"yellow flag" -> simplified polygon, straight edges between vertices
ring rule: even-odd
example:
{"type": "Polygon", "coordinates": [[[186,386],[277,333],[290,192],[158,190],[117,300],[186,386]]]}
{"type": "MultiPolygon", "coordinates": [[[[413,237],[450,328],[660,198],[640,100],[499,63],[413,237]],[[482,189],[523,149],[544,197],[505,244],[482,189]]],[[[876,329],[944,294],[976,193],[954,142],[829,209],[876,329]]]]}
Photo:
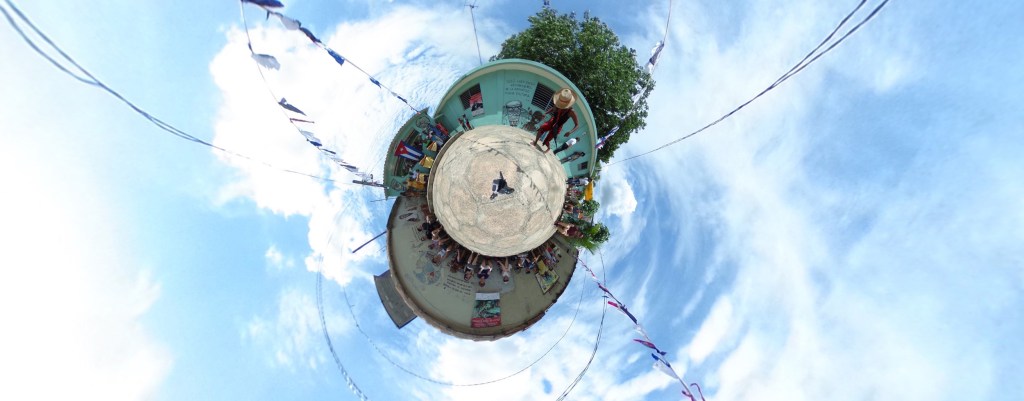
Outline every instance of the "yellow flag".
{"type": "Polygon", "coordinates": [[[584,193],[584,199],[590,201],[588,200],[593,200],[593,190],[594,182],[591,180],[587,185],[585,188],[584,193]]]}

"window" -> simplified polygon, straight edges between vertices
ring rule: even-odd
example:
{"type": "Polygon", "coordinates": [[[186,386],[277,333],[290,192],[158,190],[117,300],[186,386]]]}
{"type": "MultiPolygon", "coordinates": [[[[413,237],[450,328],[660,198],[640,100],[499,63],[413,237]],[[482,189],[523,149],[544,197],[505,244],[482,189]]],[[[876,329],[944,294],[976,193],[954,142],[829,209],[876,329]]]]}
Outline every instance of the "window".
{"type": "MultiPolygon", "coordinates": [[[[462,103],[464,109],[470,109],[471,104],[471,100],[475,94],[478,99],[482,100],[480,84],[476,84],[460,95],[460,99],[462,103]]],[[[472,100],[477,100],[476,98],[472,100]]]]}
{"type": "Polygon", "coordinates": [[[552,89],[545,86],[539,83],[537,83],[531,103],[534,106],[541,109],[541,110],[545,110],[551,102],[552,97],[554,93],[552,89]]]}
{"type": "Polygon", "coordinates": [[[589,162],[587,161],[580,163],[578,166],[579,169],[585,171],[587,170],[589,166],[589,162]]]}

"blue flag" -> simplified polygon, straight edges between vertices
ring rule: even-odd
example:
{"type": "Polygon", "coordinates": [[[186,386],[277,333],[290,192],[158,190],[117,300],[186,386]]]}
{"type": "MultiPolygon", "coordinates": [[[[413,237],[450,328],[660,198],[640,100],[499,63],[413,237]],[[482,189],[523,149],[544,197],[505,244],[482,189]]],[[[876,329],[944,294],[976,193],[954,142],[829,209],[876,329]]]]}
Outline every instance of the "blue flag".
{"type": "Polygon", "coordinates": [[[379,87],[381,86],[381,83],[372,77],[369,77],[369,80],[374,84],[379,87]]]}
{"type": "Polygon", "coordinates": [[[330,48],[326,48],[326,50],[331,57],[340,65],[344,65],[345,61],[346,61],[342,56],[331,49],[330,48]]]}
{"type": "Polygon", "coordinates": [[[306,114],[296,107],[288,103],[285,98],[281,98],[280,102],[279,100],[279,105],[288,110],[305,116],[305,115],[306,114]]]}
{"type": "Polygon", "coordinates": [[[310,31],[307,28],[301,27],[298,29],[304,34],[313,42],[317,44],[322,44],[322,42],[310,31]]]}
{"type": "Polygon", "coordinates": [[[280,8],[285,6],[280,1],[274,0],[242,0],[242,2],[250,3],[258,6],[270,8],[280,8]]]}

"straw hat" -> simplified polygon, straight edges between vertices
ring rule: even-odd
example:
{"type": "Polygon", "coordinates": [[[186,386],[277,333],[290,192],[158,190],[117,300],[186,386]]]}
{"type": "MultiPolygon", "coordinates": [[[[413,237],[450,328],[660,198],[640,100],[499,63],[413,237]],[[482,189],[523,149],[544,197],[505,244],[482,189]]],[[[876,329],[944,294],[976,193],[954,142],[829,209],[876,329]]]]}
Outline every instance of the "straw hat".
{"type": "Polygon", "coordinates": [[[563,109],[570,109],[575,102],[576,98],[571,89],[567,88],[563,88],[554,94],[552,101],[554,105],[558,108],[563,109]]]}

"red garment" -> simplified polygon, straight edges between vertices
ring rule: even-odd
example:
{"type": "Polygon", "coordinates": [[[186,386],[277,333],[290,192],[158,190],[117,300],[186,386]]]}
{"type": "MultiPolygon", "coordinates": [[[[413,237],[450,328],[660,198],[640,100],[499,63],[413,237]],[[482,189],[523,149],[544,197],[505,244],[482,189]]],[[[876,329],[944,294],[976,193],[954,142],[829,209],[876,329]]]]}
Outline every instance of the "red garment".
{"type": "Polygon", "coordinates": [[[544,139],[543,144],[545,147],[549,147],[549,143],[560,133],[565,122],[567,122],[572,112],[572,109],[565,109],[555,108],[555,111],[551,118],[547,121],[538,129],[537,134],[538,140],[546,131],[547,135],[544,139]]]}

